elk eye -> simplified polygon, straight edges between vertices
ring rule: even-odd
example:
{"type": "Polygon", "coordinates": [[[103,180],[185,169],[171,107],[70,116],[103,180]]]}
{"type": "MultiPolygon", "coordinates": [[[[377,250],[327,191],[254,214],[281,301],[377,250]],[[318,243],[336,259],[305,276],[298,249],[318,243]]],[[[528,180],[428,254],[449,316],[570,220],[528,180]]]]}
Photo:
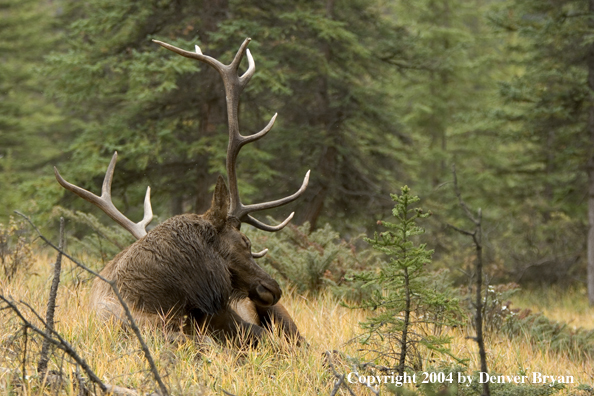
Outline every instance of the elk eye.
{"type": "Polygon", "coordinates": [[[243,238],[243,239],[245,246],[249,249],[251,249],[251,245],[250,240],[246,237],[243,238]]]}

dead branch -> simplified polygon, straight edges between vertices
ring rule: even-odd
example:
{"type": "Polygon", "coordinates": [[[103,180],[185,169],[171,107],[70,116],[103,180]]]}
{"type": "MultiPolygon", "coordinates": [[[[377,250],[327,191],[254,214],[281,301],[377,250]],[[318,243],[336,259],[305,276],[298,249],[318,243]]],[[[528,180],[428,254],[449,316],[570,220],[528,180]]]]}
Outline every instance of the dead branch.
{"type": "MultiPolygon", "coordinates": [[[[24,331],[25,345],[27,341],[27,334],[26,329],[30,329],[39,335],[50,344],[63,351],[74,360],[77,366],[77,375],[78,385],[81,390],[81,394],[87,394],[87,390],[82,379],[78,373],[78,366],[83,369],[91,381],[98,386],[103,392],[112,394],[118,396],[137,396],[138,392],[132,389],[122,387],[109,384],[103,383],[86,362],[74,349],[61,335],[48,326],[38,313],[27,303],[21,301],[21,304],[25,305],[42,323],[47,331],[45,332],[36,326],[24,316],[15,303],[4,296],[0,294],[0,300],[4,301],[7,305],[21,320],[25,329],[24,331]]],[[[23,382],[25,377],[26,346],[24,352],[22,372],[23,378],[23,382]]]]}
{"type": "Polygon", "coordinates": [[[23,350],[22,367],[21,371],[22,373],[22,379],[23,383],[25,383],[27,375],[26,374],[26,364],[28,337],[28,330],[29,326],[25,323],[23,327],[23,333],[24,343],[23,350]]]}
{"type": "Polygon", "coordinates": [[[334,387],[330,395],[331,396],[335,396],[338,391],[340,388],[340,387],[344,382],[345,374],[342,374],[335,383],[334,387]]]}
{"type": "MultiPolygon", "coordinates": [[[[379,389],[380,388],[376,389],[367,381],[363,383],[372,393],[378,396],[379,396],[380,392],[379,393],[379,389]]],[[[353,372],[358,378],[359,376],[359,374],[356,365],[353,365],[353,372]]]]}
{"type": "Polygon", "coordinates": [[[455,165],[453,165],[452,168],[453,177],[453,181],[455,193],[458,199],[459,204],[464,211],[468,219],[470,219],[474,224],[478,226],[480,222],[480,208],[479,211],[479,219],[475,218],[472,213],[470,209],[461,197],[461,193],[458,186],[455,165]]]}
{"type": "MultiPolygon", "coordinates": [[[[60,280],[62,255],[59,251],[54,267],[54,273],[47,305],[46,318],[46,323],[48,327],[46,330],[49,333],[54,327],[54,318],[57,294],[60,280]]],[[[38,373],[43,373],[46,371],[49,359],[49,351],[50,343],[45,337],[43,341],[41,353],[37,368],[38,373]]],[[[64,218],[60,217],[60,233],[59,248],[64,249],[64,218]]]]}
{"type": "MultiPolygon", "coordinates": [[[[478,345],[482,372],[488,372],[487,367],[483,330],[483,306],[487,304],[487,291],[485,294],[485,300],[483,304],[482,295],[483,283],[482,224],[482,212],[479,207],[476,218],[468,206],[461,197],[461,193],[458,186],[455,166],[452,166],[453,180],[454,188],[459,204],[464,211],[468,219],[473,223],[475,227],[473,231],[468,231],[448,224],[449,227],[464,235],[471,236],[475,245],[476,255],[475,267],[476,275],[476,294],[474,306],[475,310],[475,318],[476,336],[474,339],[478,345]]],[[[490,396],[490,391],[488,381],[483,384],[483,396],[490,396]]]]}
{"type": "Polygon", "coordinates": [[[85,360],[80,356],[76,352],[72,346],[66,340],[62,338],[60,334],[51,329],[31,307],[24,303],[42,322],[49,333],[47,333],[39,328],[28,320],[19,309],[15,303],[0,293],[0,300],[4,301],[7,305],[21,320],[25,326],[41,336],[50,343],[62,350],[72,358],[86,373],[91,381],[98,385],[102,391],[107,392],[107,387],[92,370],[85,360]]]}
{"type": "MultiPolygon", "coordinates": [[[[162,396],[167,396],[169,393],[158,371],[149,349],[144,340],[127,304],[126,304],[121,295],[115,282],[107,279],[78,261],[48,240],[34,224],[29,217],[18,211],[15,211],[16,214],[24,218],[33,228],[41,239],[47,244],[63,256],[66,257],[76,265],[82,269],[97,277],[101,280],[109,284],[121,305],[128,320],[128,324],[133,331],[140,344],[145,357],[149,365],[150,370],[159,387],[162,396]]],[[[55,331],[51,332],[59,336],[55,331]]]]}
{"type": "MultiPolygon", "coordinates": [[[[335,396],[339,389],[342,384],[352,396],[356,395],[344,380],[346,374],[339,374],[335,368],[332,359],[332,355],[330,351],[326,351],[324,354],[326,358],[326,361],[336,379],[334,387],[332,391],[331,396],[335,396]]],[[[333,353],[337,351],[332,351],[333,353]]]]}

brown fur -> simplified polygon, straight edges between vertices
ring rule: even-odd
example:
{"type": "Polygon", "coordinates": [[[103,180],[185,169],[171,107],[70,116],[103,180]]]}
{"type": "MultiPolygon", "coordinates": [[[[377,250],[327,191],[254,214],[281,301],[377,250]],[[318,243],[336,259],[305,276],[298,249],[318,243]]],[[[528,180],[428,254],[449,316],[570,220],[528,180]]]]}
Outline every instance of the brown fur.
{"type": "MultiPolygon", "coordinates": [[[[210,210],[203,215],[185,214],[170,218],[120,253],[102,270],[101,275],[110,280],[114,280],[122,296],[134,313],[135,319],[142,324],[158,324],[165,316],[172,326],[184,326],[186,318],[190,318],[193,325],[207,328],[210,332],[233,338],[241,328],[250,335],[252,343],[262,337],[263,327],[269,327],[274,321],[289,338],[300,339],[296,325],[282,305],[277,302],[281,296],[281,290],[277,282],[258,266],[252,257],[250,240],[239,231],[240,223],[235,217],[227,217],[229,199],[226,185],[219,178],[210,210]]],[[[97,278],[93,283],[91,303],[103,318],[113,317],[123,321],[123,311],[110,286],[97,278]]]]}

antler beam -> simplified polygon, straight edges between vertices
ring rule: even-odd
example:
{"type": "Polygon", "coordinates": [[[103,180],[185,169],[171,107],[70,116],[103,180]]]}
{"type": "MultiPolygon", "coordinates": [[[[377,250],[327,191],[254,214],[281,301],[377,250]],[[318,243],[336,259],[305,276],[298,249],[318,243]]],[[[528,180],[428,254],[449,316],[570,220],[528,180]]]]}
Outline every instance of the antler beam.
{"type": "Polygon", "coordinates": [[[55,176],[60,185],[103,210],[106,214],[131,233],[136,239],[140,239],[147,234],[146,227],[152,220],[153,214],[150,199],[150,187],[147,187],[144,203],[144,217],[140,222],[134,223],[122,214],[113,204],[111,198],[111,186],[115,167],[117,159],[117,150],[111,160],[105,175],[102,187],[102,195],[98,196],[82,188],[67,182],[59,173],[56,167],[54,167],[55,176]]]}
{"type": "Polygon", "coordinates": [[[267,225],[249,215],[253,212],[281,206],[293,201],[303,194],[308,185],[310,172],[308,171],[300,189],[295,193],[287,197],[273,201],[258,204],[242,205],[239,195],[237,183],[236,164],[239,151],[246,144],[256,141],[268,133],[274,124],[277,114],[274,115],[266,127],[259,132],[248,136],[244,136],[240,134],[238,118],[239,106],[239,96],[255,72],[255,63],[251,54],[247,47],[251,39],[247,38],[240,47],[233,60],[229,65],[225,65],[216,59],[203,54],[199,47],[195,46],[196,52],[187,51],[157,40],[152,40],[167,49],[185,57],[198,60],[211,66],[220,74],[225,88],[227,108],[229,135],[226,166],[229,186],[230,198],[229,216],[237,217],[241,221],[252,225],[257,228],[267,231],[278,231],[288,224],[294,214],[293,212],[285,221],[276,226],[267,225]],[[245,53],[248,61],[248,68],[244,74],[239,75],[239,66],[245,53]]]}

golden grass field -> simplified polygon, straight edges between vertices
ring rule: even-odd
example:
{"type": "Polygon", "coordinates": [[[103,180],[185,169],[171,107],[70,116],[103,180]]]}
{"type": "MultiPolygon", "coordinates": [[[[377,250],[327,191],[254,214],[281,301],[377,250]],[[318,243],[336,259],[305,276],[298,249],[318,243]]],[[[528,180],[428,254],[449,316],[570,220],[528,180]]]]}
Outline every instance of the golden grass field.
{"type": "MultiPolygon", "coordinates": [[[[337,371],[346,375],[352,370],[348,358],[358,356],[359,343],[350,341],[359,333],[358,322],[364,319],[366,312],[346,308],[326,294],[315,298],[288,292],[283,298],[284,304],[292,314],[303,335],[310,344],[309,348],[296,348],[273,336],[257,349],[241,352],[234,348],[211,343],[203,344],[188,339],[169,342],[156,330],[145,329],[144,335],[172,395],[330,395],[336,379],[324,358],[326,351],[340,351],[332,358],[337,371]]],[[[78,272],[73,270],[74,265],[65,260],[57,310],[56,328],[77,350],[104,382],[148,393],[157,390],[135,337],[115,324],[99,322],[87,307],[90,282],[75,282],[78,272]]],[[[576,384],[594,384],[594,364],[593,360],[571,361],[568,357],[537,350],[521,337],[512,340],[496,332],[487,338],[489,370],[503,374],[513,375],[523,371],[555,375],[573,375],[576,384]]],[[[0,394],[52,394],[50,388],[41,386],[35,370],[39,345],[29,339],[28,356],[24,363],[26,378],[22,386],[23,368],[22,338],[15,340],[13,335],[22,328],[10,312],[2,310],[0,319],[0,394]]],[[[516,298],[514,305],[543,311],[552,319],[565,321],[572,326],[594,328],[594,309],[588,307],[584,290],[553,290],[537,294],[523,293],[516,298]]],[[[29,273],[7,282],[0,277],[0,293],[15,300],[28,302],[44,316],[50,281],[51,265],[55,258],[38,257],[29,273]]],[[[468,375],[479,368],[477,348],[464,329],[449,330],[454,338],[451,347],[455,355],[469,360],[468,375]]],[[[49,368],[63,367],[70,374],[74,368],[61,353],[56,353],[49,368]]],[[[349,384],[355,395],[373,395],[363,384],[349,384]]],[[[591,393],[575,390],[575,384],[559,394],[586,395],[591,393]]],[[[60,394],[78,394],[71,384],[60,390],[60,394]]],[[[348,392],[343,386],[337,394],[345,396],[348,392]]],[[[390,394],[384,389],[380,388],[381,394],[390,394]]]]}

